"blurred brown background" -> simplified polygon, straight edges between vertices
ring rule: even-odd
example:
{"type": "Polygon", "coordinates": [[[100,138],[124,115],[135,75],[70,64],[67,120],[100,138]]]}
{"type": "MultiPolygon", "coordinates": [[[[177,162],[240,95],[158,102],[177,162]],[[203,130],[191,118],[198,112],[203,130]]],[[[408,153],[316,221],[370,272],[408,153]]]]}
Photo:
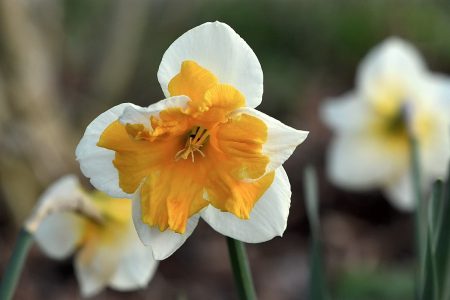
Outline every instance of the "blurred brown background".
{"type": "MultiPolygon", "coordinates": [[[[0,0],[0,270],[2,274],[20,225],[45,187],[60,176],[69,173],[81,174],[74,158],[74,150],[87,124],[98,114],[119,103],[128,101],[145,106],[164,98],[155,74],[165,49],[182,33],[204,22],[218,20],[227,23],[247,41],[259,58],[265,75],[265,90],[263,102],[259,109],[296,128],[311,131],[308,139],[296,151],[286,164],[293,192],[289,224],[285,236],[262,244],[248,246],[257,291],[261,299],[307,299],[308,261],[308,228],[303,201],[302,172],[307,164],[315,165],[320,176],[321,213],[328,280],[334,299],[412,299],[413,283],[413,240],[411,215],[396,212],[378,191],[351,193],[332,186],[325,177],[326,150],[331,134],[318,119],[318,107],[325,98],[338,95],[352,88],[356,67],[368,50],[387,37],[396,35],[411,41],[423,54],[432,70],[450,74],[450,6],[445,3],[393,1],[263,1],[87,0],[0,0]]],[[[161,264],[157,274],[146,290],[127,293],[106,290],[93,299],[237,299],[227,256],[225,239],[202,222],[198,229],[182,248],[161,264]]],[[[15,299],[80,299],[70,260],[64,262],[52,261],[34,247],[27,263],[15,299]]]]}

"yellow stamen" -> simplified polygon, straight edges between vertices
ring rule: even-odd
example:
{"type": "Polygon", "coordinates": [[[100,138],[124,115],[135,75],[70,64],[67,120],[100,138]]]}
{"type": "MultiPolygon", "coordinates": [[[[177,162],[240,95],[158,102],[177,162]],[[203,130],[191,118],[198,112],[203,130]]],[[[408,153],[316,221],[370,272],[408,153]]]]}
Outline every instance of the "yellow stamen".
{"type": "Polygon", "coordinates": [[[205,156],[204,152],[199,149],[204,146],[209,136],[207,129],[197,126],[192,130],[187,140],[184,148],[176,153],[175,158],[176,162],[181,159],[187,159],[190,155],[193,163],[194,161],[194,156],[195,152],[200,153],[202,157],[206,157],[205,156]]]}

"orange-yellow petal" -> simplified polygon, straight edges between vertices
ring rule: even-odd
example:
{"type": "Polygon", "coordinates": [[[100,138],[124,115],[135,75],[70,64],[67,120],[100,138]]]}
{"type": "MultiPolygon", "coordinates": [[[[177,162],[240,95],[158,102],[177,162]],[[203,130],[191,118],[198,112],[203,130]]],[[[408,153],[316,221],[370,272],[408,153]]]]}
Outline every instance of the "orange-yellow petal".
{"type": "Polygon", "coordinates": [[[108,149],[116,151],[113,163],[116,168],[119,172],[119,184],[122,190],[127,193],[134,193],[144,178],[151,173],[152,169],[157,166],[162,165],[174,159],[172,153],[176,153],[180,147],[178,139],[159,139],[152,142],[141,139],[135,139],[127,133],[126,126],[117,121],[107,127],[101,136],[97,145],[108,149]]]}
{"type": "Polygon", "coordinates": [[[242,219],[248,219],[253,208],[256,203],[270,186],[274,179],[274,172],[269,173],[258,180],[252,182],[238,181],[229,175],[226,170],[219,170],[211,175],[208,181],[207,191],[209,200],[212,205],[220,210],[232,213],[242,219]]]}
{"type": "Polygon", "coordinates": [[[176,136],[182,135],[192,127],[192,121],[189,115],[180,108],[170,108],[160,112],[158,117],[151,117],[151,125],[153,129],[151,133],[152,141],[158,137],[165,138],[165,137],[176,136]]]}
{"type": "Polygon", "coordinates": [[[180,72],[169,82],[168,89],[171,96],[185,95],[189,97],[193,103],[200,103],[203,101],[206,91],[218,83],[217,79],[212,73],[198,65],[195,61],[184,61],[181,66],[180,72]]]}
{"type": "Polygon", "coordinates": [[[116,168],[119,172],[119,185],[122,190],[127,193],[134,193],[137,188],[144,177],[149,173],[148,164],[142,163],[136,163],[141,161],[146,162],[153,161],[154,157],[150,156],[146,150],[147,149],[145,140],[134,140],[128,133],[125,126],[118,121],[116,121],[106,128],[101,136],[97,145],[101,147],[116,151],[113,163],[116,168]]]}
{"type": "Polygon", "coordinates": [[[158,226],[161,231],[169,228],[173,231],[184,234],[188,218],[199,211],[209,203],[203,199],[204,190],[203,184],[206,173],[205,169],[193,163],[189,160],[183,160],[171,165],[166,166],[160,170],[154,172],[147,177],[142,187],[141,194],[141,199],[142,221],[151,226],[158,226]]]}
{"type": "Polygon", "coordinates": [[[196,117],[206,123],[217,122],[224,122],[232,111],[245,105],[245,98],[238,90],[231,86],[226,84],[217,84],[211,88],[205,93],[204,98],[203,104],[199,107],[200,113],[196,117]]]}
{"type": "Polygon", "coordinates": [[[80,243],[81,247],[78,257],[83,264],[93,264],[92,259],[95,259],[95,254],[98,249],[118,245],[127,237],[129,230],[129,225],[131,218],[131,201],[127,199],[112,198],[102,193],[94,193],[92,199],[94,204],[99,210],[102,215],[104,223],[99,224],[89,220],[85,220],[83,231],[84,234],[80,243]]]}
{"type": "Polygon", "coordinates": [[[126,224],[130,221],[130,217],[132,213],[132,208],[130,199],[118,198],[112,198],[106,194],[97,191],[91,194],[94,205],[98,208],[102,215],[108,220],[118,223],[126,224]]]}
{"type": "Polygon", "coordinates": [[[236,89],[230,85],[219,83],[217,79],[211,72],[192,61],[183,61],[180,72],[170,82],[168,87],[171,96],[184,95],[188,96],[191,100],[189,107],[193,116],[196,116],[205,122],[221,122],[226,118],[227,114],[236,109],[245,105],[245,97],[236,89]]]}
{"type": "Polygon", "coordinates": [[[273,172],[265,175],[266,169],[270,159],[262,153],[262,147],[267,139],[267,127],[264,122],[257,118],[246,114],[240,114],[230,119],[227,123],[221,124],[211,133],[211,141],[210,146],[205,153],[206,157],[211,159],[209,160],[211,172],[208,177],[207,182],[207,187],[208,199],[212,205],[221,210],[230,212],[243,219],[247,219],[254,205],[271,184],[274,176],[273,172]]]}
{"type": "Polygon", "coordinates": [[[262,153],[262,147],[267,140],[268,130],[266,124],[256,117],[245,114],[240,114],[230,119],[227,123],[221,124],[215,128],[211,134],[212,154],[206,154],[216,157],[216,161],[221,161],[220,167],[227,170],[235,179],[240,180],[256,179],[264,175],[268,164],[270,160],[267,156],[262,153]]]}

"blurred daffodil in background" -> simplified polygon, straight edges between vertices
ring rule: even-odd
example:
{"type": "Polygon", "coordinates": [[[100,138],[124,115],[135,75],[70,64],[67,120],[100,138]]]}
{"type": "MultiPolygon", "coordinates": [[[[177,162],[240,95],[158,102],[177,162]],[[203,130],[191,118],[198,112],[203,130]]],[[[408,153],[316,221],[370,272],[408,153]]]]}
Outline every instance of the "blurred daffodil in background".
{"type": "Polygon", "coordinates": [[[172,44],[164,55],[158,71],[158,78],[166,99],[146,107],[140,107],[127,103],[116,106],[97,117],[87,128],[76,152],[82,170],[95,187],[113,196],[133,198],[133,220],[141,240],[152,249],[156,259],[164,259],[180,247],[193,231],[201,217],[218,232],[241,241],[253,243],[266,241],[283,233],[286,227],[291,194],[289,181],[282,164],[305,139],[308,133],[294,129],[265,114],[253,109],[261,103],[263,91],[263,73],[257,57],[245,41],[226,24],[215,22],[201,25],[185,33],[172,44]]]}
{"type": "Polygon", "coordinates": [[[328,173],[331,180],[336,184],[346,188],[357,189],[365,189],[381,187],[394,206],[403,210],[412,210],[415,205],[411,176],[409,149],[409,137],[413,136],[418,144],[423,189],[429,186],[435,178],[444,178],[450,155],[450,89],[450,81],[443,76],[430,72],[416,49],[408,43],[398,38],[389,38],[370,52],[362,62],[358,70],[355,90],[327,102],[322,108],[322,118],[335,132],[336,136],[329,149],[328,164],[328,173]]]}
{"type": "Polygon", "coordinates": [[[82,197],[87,205],[92,205],[92,209],[99,213],[97,218],[90,218],[72,211],[61,211],[53,213],[41,221],[35,233],[35,240],[43,251],[49,256],[55,259],[64,259],[75,253],[74,265],[81,292],[84,297],[89,297],[98,293],[107,286],[122,291],[144,288],[152,277],[158,264],[154,259],[150,250],[141,243],[133,226],[131,215],[131,203],[124,199],[112,198],[100,192],[87,193],[83,191],[76,177],[70,175],[62,178],[49,187],[40,200],[41,206],[51,202],[54,208],[57,201],[61,205],[79,202],[82,197]]]}

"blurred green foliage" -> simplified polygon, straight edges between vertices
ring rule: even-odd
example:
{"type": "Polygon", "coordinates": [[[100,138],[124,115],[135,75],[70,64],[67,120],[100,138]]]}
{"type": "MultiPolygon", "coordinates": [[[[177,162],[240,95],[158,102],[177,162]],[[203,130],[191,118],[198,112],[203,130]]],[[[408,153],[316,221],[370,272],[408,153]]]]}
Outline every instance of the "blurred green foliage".
{"type": "MultiPolygon", "coordinates": [[[[228,23],[249,43],[259,57],[265,73],[265,100],[261,108],[278,116],[283,116],[299,103],[307,100],[308,90],[311,85],[319,85],[322,93],[331,95],[338,91],[348,89],[352,84],[357,64],[370,48],[392,35],[403,37],[417,46],[433,69],[450,72],[450,42],[444,29],[450,26],[450,5],[444,2],[404,1],[296,1],[292,0],[274,1],[269,0],[255,1],[187,1],[155,1],[147,26],[143,44],[139,54],[139,67],[125,97],[144,103],[153,102],[162,97],[156,81],[156,71],[161,57],[168,45],[187,29],[207,21],[219,20],[228,23]]],[[[91,59],[75,62],[90,65],[95,68],[96,57],[103,55],[98,50],[105,51],[101,46],[105,38],[108,12],[111,8],[109,1],[65,0],[67,13],[65,20],[71,57],[76,60],[79,52],[87,51],[91,55],[91,59]]]]}
{"type": "Polygon", "coordinates": [[[395,269],[389,268],[374,270],[370,270],[358,267],[341,274],[337,277],[336,283],[334,299],[343,300],[409,300],[414,299],[414,271],[410,269],[395,269]]]}

